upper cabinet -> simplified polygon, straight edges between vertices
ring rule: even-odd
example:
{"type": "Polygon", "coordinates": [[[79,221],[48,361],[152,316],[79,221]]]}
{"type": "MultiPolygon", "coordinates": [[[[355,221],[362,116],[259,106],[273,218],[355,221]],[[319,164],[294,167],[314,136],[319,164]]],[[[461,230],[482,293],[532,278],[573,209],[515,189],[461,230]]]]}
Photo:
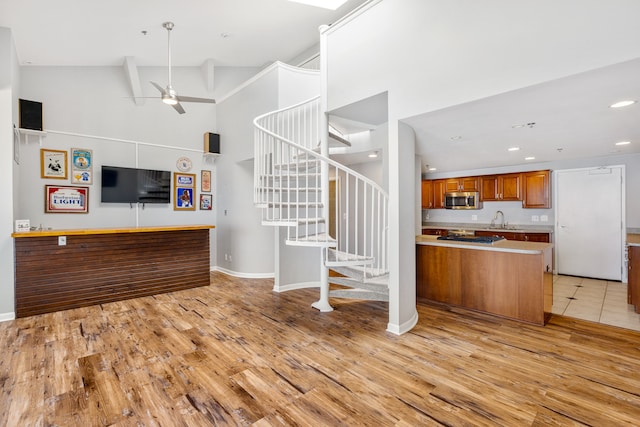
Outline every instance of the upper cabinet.
{"type": "Polygon", "coordinates": [[[444,195],[446,191],[446,179],[441,179],[432,181],[433,185],[433,208],[444,208],[444,195]]]}
{"type": "Polygon", "coordinates": [[[523,206],[523,208],[551,208],[550,170],[544,170],[542,171],[526,172],[522,173],[523,206]]]}
{"type": "Polygon", "coordinates": [[[422,183],[422,209],[430,209],[434,207],[433,186],[433,181],[429,180],[423,180],[422,183]]]}
{"type": "Polygon", "coordinates": [[[480,201],[522,201],[523,208],[547,209],[551,207],[551,195],[550,170],[468,177],[428,180],[422,181],[422,209],[429,209],[444,208],[444,196],[445,192],[468,191],[480,191],[480,201]]]}
{"type": "Polygon", "coordinates": [[[521,178],[522,174],[518,173],[508,174],[484,176],[480,176],[481,201],[517,201],[522,200],[521,193],[521,178]]]}
{"type": "Polygon", "coordinates": [[[463,177],[459,178],[450,178],[445,181],[445,191],[448,192],[467,191],[471,192],[475,191],[479,191],[479,177],[463,177]]]}

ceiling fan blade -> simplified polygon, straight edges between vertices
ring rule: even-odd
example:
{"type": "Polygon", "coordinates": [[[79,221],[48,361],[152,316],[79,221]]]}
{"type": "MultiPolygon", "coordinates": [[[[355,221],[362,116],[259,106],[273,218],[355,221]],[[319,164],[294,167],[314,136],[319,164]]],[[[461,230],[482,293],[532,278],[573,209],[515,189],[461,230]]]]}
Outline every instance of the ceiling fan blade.
{"type": "Polygon", "coordinates": [[[171,106],[180,114],[184,114],[185,112],[185,111],[182,106],[178,103],[171,106]]]}
{"type": "Polygon", "coordinates": [[[163,96],[165,93],[165,89],[156,83],[152,81],[149,82],[160,91],[163,96]]]}
{"type": "Polygon", "coordinates": [[[216,103],[215,99],[205,98],[194,97],[184,96],[177,96],[177,99],[181,102],[189,102],[210,103],[216,103]]]}

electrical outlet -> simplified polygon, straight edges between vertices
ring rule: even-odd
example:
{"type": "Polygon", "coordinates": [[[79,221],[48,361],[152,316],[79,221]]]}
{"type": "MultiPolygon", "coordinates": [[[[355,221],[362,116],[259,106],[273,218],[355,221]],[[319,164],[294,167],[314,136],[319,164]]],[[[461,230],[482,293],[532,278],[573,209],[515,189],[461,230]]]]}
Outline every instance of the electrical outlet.
{"type": "Polygon", "coordinates": [[[66,236],[58,236],[58,245],[61,246],[65,246],[67,242],[66,241],[66,236]]]}
{"type": "Polygon", "coordinates": [[[548,216],[546,215],[542,215],[541,214],[540,219],[543,222],[547,222],[548,220],[548,216]]]}
{"type": "Polygon", "coordinates": [[[531,220],[532,218],[532,222],[539,222],[540,219],[538,215],[532,215],[531,220]]]}
{"type": "Polygon", "coordinates": [[[228,254],[225,253],[224,256],[224,260],[227,261],[228,261],[228,254]]]}
{"type": "Polygon", "coordinates": [[[476,221],[478,220],[478,216],[476,215],[472,215],[471,217],[472,221],[476,221]]]}
{"type": "Polygon", "coordinates": [[[232,257],[233,256],[229,255],[228,260],[230,262],[232,262],[232,257]]]}

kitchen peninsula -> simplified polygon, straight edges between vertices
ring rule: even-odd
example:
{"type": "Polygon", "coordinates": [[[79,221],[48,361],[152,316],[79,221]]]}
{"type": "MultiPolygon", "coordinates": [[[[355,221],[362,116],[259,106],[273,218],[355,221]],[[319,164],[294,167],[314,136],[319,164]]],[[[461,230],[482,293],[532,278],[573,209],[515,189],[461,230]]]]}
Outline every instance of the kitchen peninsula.
{"type": "Polygon", "coordinates": [[[504,317],[540,325],[544,325],[550,315],[553,303],[552,244],[543,242],[500,240],[490,243],[484,243],[438,240],[438,236],[421,235],[416,237],[416,287],[418,299],[429,300],[484,312],[504,317]]]}
{"type": "Polygon", "coordinates": [[[214,225],[187,225],[179,226],[51,230],[17,232],[12,234],[15,244],[15,271],[16,317],[21,317],[74,308],[202,286],[210,285],[209,234],[214,225]]]}

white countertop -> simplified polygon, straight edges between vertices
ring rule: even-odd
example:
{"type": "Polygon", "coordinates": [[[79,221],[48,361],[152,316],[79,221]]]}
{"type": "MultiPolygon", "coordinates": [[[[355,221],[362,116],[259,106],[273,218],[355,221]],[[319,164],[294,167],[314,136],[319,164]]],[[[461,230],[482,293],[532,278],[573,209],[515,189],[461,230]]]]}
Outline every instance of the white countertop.
{"type": "Polygon", "coordinates": [[[627,234],[627,245],[632,246],[640,246],[640,234],[627,234]]]}
{"type": "Polygon", "coordinates": [[[548,248],[554,247],[552,243],[547,243],[509,240],[502,240],[494,242],[490,244],[485,243],[463,242],[444,240],[437,240],[438,236],[426,235],[418,235],[416,238],[416,244],[457,248],[479,250],[484,250],[500,252],[507,252],[527,254],[539,254],[548,248]]]}
{"type": "Polygon", "coordinates": [[[480,223],[455,223],[433,222],[427,222],[422,224],[422,229],[453,229],[476,230],[484,230],[508,232],[530,232],[553,233],[553,225],[541,225],[519,224],[509,224],[507,228],[502,228],[490,227],[490,224],[480,223]]]}

